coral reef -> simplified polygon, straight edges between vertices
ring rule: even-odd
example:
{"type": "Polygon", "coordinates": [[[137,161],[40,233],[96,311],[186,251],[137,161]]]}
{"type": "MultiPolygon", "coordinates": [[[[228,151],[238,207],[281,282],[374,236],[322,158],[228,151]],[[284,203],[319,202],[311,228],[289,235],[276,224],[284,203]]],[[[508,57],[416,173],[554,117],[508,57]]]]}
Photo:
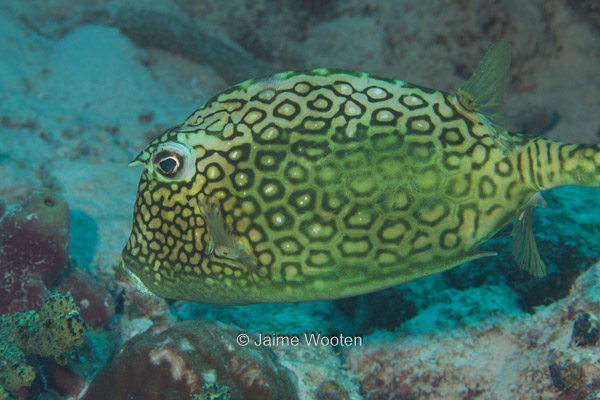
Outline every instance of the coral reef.
{"type": "MultiPolygon", "coordinates": [[[[73,237],[69,252],[83,267],[110,283],[130,222],[130,208],[139,170],[123,168],[146,141],[142,132],[154,137],[226,85],[213,70],[229,79],[243,79],[248,52],[284,71],[326,66],[356,69],[452,92],[461,85],[490,43],[505,35],[514,48],[507,109],[509,124],[517,130],[580,143],[598,142],[600,136],[598,0],[556,0],[525,2],[504,0],[422,2],[417,0],[396,1],[234,0],[222,1],[158,0],[146,3],[87,0],[34,0],[27,2],[0,2],[0,169],[2,173],[0,215],[0,306],[7,312],[38,308],[55,289],[72,294],[89,326],[106,326],[114,310],[101,286],[96,295],[78,295],[78,284],[94,289],[73,262],[49,265],[41,257],[39,265],[16,262],[9,270],[5,232],[15,232],[12,206],[35,187],[56,187],[72,209],[73,237]],[[133,13],[148,19],[133,22],[131,31],[114,17],[123,3],[132,5],[133,13]],[[204,51],[225,44],[231,57],[223,61],[204,51]],[[171,46],[150,40],[177,39],[171,46]],[[153,32],[152,21],[166,24],[153,32]],[[38,265],[52,274],[35,270],[38,265]]],[[[268,305],[232,308],[173,302],[140,296],[118,297],[116,329],[90,332],[78,353],[82,357],[63,367],[32,358],[28,361],[40,376],[29,389],[28,398],[55,399],[59,396],[75,398],[80,386],[102,366],[115,347],[141,332],[145,340],[155,334],[152,323],[204,317],[230,322],[254,332],[345,331],[366,334],[364,347],[346,350],[302,347],[273,349],[277,362],[295,372],[300,398],[344,396],[339,387],[348,391],[350,399],[394,397],[408,399],[448,398],[507,399],[583,399],[593,394],[599,377],[598,344],[578,345],[594,341],[593,319],[581,315],[599,315],[597,266],[586,271],[598,256],[598,196],[595,190],[564,188],[545,194],[549,209],[536,210],[534,230],[550,275],[538,281],[515,270],[506,237],[489,244],[500,256],[476,261],[451,271],[369,296],[329,303],[268,305]],[[107,353],[94,358],[97,348],[107,353]]],[[[169,363],[163,361],[135,376],[136,382],[167,379],[149,372],[161,368],[170,376],[169,363]]],[[[133,377],[138,365],[124,361],[124,375],[133,377]]],[[[200,384],[194,396],[218,392],[200,384]]],[[[135,352],[132,358],[150,364],[149,358],[135,352]]],[[[22,246],[23,258],[39,249],[22,246]]],[[[23,389],[12,396],[26,398],[23,389]]],[[[0,388],[0,400],[9,393],[0,388]]]]}
{"type": "Polygon", "coordinates": [[[52,284],[68,264],[69,252],[69,211],[66,203],[48,189],[44,189],[33,193],[21,206],[4,216],[0,222],[0,295],[0,314],[37,309],[49,294],[46,286],[52,284]]]}
{"type": "MultiPolygon", "coordinates": [[[[570,345],[573,334],[573,322],[580,313],[597,313],[600,309],[600,264],[596,264],[575,281],[568,296],[547,307],[541,308],[533,315],[506,315],[501,312],[471,321],[466,316],[459,317],[457,325],[432,324],[433,329],[419,332],[408,322],[404,329],[393,334],[376,333],[365,339],[363,348],[350,348],[345,355],[347,364],[357,376],[366,399],[408,398],[423,399],[454,398],[488,398],[503,399],[524,398],[554,399],[557,395],[556,389],[564,391],[562,399],[583,399],[597,390],[600,382],[600,369],[597,346],[582,346],[570,345]]],[[[589,318],[582,317],[575,330],[577,338],[580,331],[590,332],[589,318]]],[[[468,314],[478,314],[474,307],[468,314]]],[[[424,318],[428,313],[421,313],[418,318],[424,318]]]]}
{"type": "Polygon", "coordinates": [[[6,215],[0,221],[0,314],[39,309],[40,305],[48,298],[51,292],[70,293],[80,308],[82,317],[91,328],[106,327],[114,315],[114,306],[112,298],[105,285],[90,274],[75,265],[69,266],[75,262],[69,259],[69,244],[70,218],[67,204],[47,188],[32,193],[22,205],[6,215]]]}
{"type": "Polygon", "coordinates": [[[181,322],[170,324],[158,324],[131,339],[118,349],[106,366],[95,377],[84,398],[86,400],[97,400],[104,399],[123,400],[188,399],[206,384],[215,384],[226,386],[230,389],[232,399],[287,399],[292,400],[297,398],[296,389],[289,372],[274,360],[271,352],[266,348],[250,346],[242,347],[236,343],[236,336],[241,333],[238,330],[218,322],[201,320],[181,322]]]}
{"type": "MultiPolygon", "coordinates": [[[[70,353],[81,344],[84,320],[91,328],[107,327],[113,317],[115,308],[112,297],[103,283],[89,273],[77,266],[69,256],[69,210],[65,203],[47,188],[33,193],[21,206],[9,212],[0,222],[0,308],[2,332],[1,354],[4,358],[3,368],[11,368],[0,373],[5,379],[0,381],[0,385],[9,390],[28,387],[36,375],[33,368],[45,365],[44,382],[64,393],[77,393],[86,381],[69,369],[50,364],[41,359],[30,360],[31,365],[27,364],[25,356],[29,354],[53,358],[59,364],[65,364],[70,358],[70,353]]],[[[33,387],[32,391],[41,390],[33,387]]]]}
{"type": "Polygon", "coordinates": [[[72,297],[54,293],[42,306],[39,312],[31,311],[23,313],[19,312],[0,316],[0,387],[12,391],[31,385],[35,377],[34,368],[26,362],[26,355],[38,355],[44,357],[52,357],[59,365],[65,365],[72,358],[75,351],[82,345],[84,338],[85,324],[79,314],[79,311],[72,297]]]}
{"type": "Polygon", "coordinates": [[[94,328],[107,327],[114,317],[115,308],[113,299],[106,286],[92,275],[81,268],[75,267],[65,271],[64,275],[53,289],[61,293],[71,295],[75,300],[80,310],[80,314],[90,328],[94,328]]]}

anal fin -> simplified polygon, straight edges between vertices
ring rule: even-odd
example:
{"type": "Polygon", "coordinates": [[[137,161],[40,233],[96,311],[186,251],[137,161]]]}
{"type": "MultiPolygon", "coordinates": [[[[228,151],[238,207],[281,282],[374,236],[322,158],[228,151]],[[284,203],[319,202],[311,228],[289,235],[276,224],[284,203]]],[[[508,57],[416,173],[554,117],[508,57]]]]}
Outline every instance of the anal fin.
{"type": "Polygon", "coordinates": [[[536,193],[528,202],[525,208],[516,220],[513,227],[512,250],[512,254],[519,267],[534,276],[540,278],[546,276],[546,266],[541,257],[534,238],[532,227],[533,207],[545,207],[545,202],[539,193],[536,193]]]}

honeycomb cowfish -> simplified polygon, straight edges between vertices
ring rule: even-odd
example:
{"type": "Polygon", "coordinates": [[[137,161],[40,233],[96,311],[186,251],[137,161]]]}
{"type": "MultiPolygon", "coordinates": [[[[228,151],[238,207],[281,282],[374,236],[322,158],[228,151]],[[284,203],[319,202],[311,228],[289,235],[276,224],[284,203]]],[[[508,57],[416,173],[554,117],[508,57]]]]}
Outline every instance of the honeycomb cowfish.
{"type": "Polygon", "coordinates": [[[491,47],[475,73],[455,95],[365,73],[330,69],[284,72],[234,85],[206,102],[183,122],[154,139],[130,164],[144,166],[135,203],[132,232],[122,254],[121,272],[144,292],[167,298],[228,305],[271,302],[291,302],[333,299],[375,291],[446,270],[470,260],[495,254],[477,248],[514,219],[512,250],[517,266],[540,278],[546,273],[532,234],[532,209],[544,204],[539,192],[561,185],[600,186],[600,146],[564,143],[505,130],[501,108],[510,60],[510,45],[504,40],[491,47]]]}

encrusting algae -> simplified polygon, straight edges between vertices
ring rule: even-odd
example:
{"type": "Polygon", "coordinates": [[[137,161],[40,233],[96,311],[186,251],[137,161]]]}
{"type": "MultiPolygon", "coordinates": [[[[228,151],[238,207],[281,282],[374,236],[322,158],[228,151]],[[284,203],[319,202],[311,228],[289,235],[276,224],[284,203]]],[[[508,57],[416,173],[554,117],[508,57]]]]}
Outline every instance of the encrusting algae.
{"type": "Polygon", "coordinates": [[[0,320],[0,391],[5,390],[11,391],[30,386],[35,377],[34,368],[26,362],[26,355],[38,355],[44,357],[52,357],[59,365],[65,365],[72,358],[75,351],[83,344],[85,329],[85,323],[79,315],[79,310],[74,301],[69,295],[53,294],[42,306],[39,312],[32,311],[1,315],[0,320]]]}
{"type": "Polygon", "coordinates": [[[514,219],[512,252],[519,267],[538,277],[545,276],[545,266],[537,250],[531,227],[533,208],[544,204],[539,192],[562,185],[600,186],[600,146],[571,144],[506,131],[502,111],[504,87],[510,62],[510,45],[504,40],[492,47],[468,82],[454,95],[364,73],[325,69],[282,73],[237,84],[208,101],[181,124],[170,129],[149,144],[131,163],[144,165],[135,206],[132,233],[122,255],[121,269],[143,290],[162,297],[222,304],[324,300],[371,292],[446,270],[462,263],[496,253],[479,251],[478,247],[514,219]]]}

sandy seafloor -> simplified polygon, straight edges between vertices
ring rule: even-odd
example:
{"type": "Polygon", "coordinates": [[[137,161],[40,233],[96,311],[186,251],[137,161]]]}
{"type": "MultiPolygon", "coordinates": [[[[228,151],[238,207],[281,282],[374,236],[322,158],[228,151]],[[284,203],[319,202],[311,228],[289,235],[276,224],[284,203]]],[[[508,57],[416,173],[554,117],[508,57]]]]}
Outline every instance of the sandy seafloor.
{"type": "MultiPolygon", "coordinates": [[[[14,208],[34,189],[49,187],[68,203],[72,214],[71,253],[80,265],[104,281],[116,298],[120,295],[114,276],[122,247],[128,238],[140,167],[128,168],[127,163],[152,139],[168,127],[182,122],[197,106],[229,85],[253,76],[244,71],[270,72],[317,67],[332,67],[359,70],[452,92],[466,80],[490,45],[504,36],[512,43],[513,58],[507,93],[507,113],[511,129],[532,128],[550,138],[579,143],[600,143],[600,12],[593,1],[383,1],[189,1],[115,2],[97,0],[0,2],[0,198],[14,208]],[[190,47],[153,45],[151,38],[140,42],[117,21],[121,5],[136,16],[149,9],[174,16],[195,29],[179,35],[178,40],[195,43],[190,47]],[[229,59],[202,59],[202,43],[230,47],[229,59]]],[[[316,391],[324,381],[333,380],[347,391],[338,398],[368,399],[555,399],[562,393],[551,382],[547,368],[552,359],[571,359],[584,366],[586,386],[600,380],[600,348],[569,348],[573,320],[582,312],[600,313],[598,247],[600,232],[599,193],[592,189],[558,189],[547,195],[548,209],[539,211],[535,226],[543,258],[549,260],[550,276],[534,283],[512,263],[508,241],[496,240],[488,245],[501,255],[375,294],[342,301],[236,307],[218,307],[179,302],[169,303],[169,312],[174,319],[211,318],[253,333],[301,333],[307,331],[364,335],[363,346],[347,348],[319,347],[273,348],[277,361],[293,372],[301,399],[319,398],[316,391]]],[[[121,310],[109,328],[123,340],[152,323],[147,317],[131,321],[121,310]]]]}

